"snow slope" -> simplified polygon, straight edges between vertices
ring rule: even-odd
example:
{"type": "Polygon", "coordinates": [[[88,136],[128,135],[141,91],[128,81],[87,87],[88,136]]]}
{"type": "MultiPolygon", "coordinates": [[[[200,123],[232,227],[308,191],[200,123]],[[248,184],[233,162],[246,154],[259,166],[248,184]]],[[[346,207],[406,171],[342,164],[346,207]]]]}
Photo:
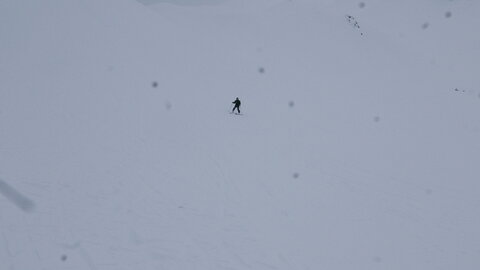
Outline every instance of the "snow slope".
{"type": "Polygon", "coordinates": [[[480,265],[479,169],[480,95],[480,37],[477,33],[479,4],[475,1],[350,1],[316,0],[198,1],[108,0],[60,1],[4,0],[0,4],[0,269],[403,269],[478,269],[480,265]],[[232,102],[237,95],[242,101],[242,116],[228,114],[232,102]]]}

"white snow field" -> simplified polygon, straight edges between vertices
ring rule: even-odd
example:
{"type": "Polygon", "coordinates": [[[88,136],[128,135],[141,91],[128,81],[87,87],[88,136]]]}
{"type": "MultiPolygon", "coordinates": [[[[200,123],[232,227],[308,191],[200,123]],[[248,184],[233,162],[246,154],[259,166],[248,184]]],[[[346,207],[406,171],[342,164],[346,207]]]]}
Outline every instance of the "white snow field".
{"type": "Polygon", "coordinates": [[[480,33],[480,2],[472,0],[371,0],[359,1],[309,0],[182,0],[80,0],[1,0],[0,5],[0,270],[130,270],[303,269],[480,270],[480,33]],[[242,100],[242,115],[229,114],[236,96],[242,100]]]}

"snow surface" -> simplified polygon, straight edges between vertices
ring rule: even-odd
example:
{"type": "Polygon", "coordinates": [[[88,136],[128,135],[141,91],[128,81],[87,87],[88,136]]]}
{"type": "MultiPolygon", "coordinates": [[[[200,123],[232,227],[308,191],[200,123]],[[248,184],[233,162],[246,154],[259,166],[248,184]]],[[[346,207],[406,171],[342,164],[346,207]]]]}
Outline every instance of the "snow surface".
{"type": "Polygon", "coordinates": [[[480,173],[478,163],[480,159],[480,36],[478,32],[480,4],[472,0],[441,1],[387,0],[356,1],[312,0],[200,1],[106,0],[60,1],[2,0],[0,4],[0,270],[57,269],[124,270],[139,269],[430,269],[480,269],[480,173]],[[242,116],[228,114],[237,95],[242,101],[242,116]]]}

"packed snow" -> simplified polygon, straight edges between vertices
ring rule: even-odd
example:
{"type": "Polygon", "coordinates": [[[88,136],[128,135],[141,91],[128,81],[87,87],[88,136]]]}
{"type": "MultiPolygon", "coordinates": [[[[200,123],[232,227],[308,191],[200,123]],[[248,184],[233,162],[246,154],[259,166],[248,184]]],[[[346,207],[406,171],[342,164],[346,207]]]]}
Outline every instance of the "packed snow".
{"type": "Polygon", "coordinates": [[[217,0],[103,0],[66,1],[2,0],[0,10],[0,270],[40,269],[107,270],[317,269],[470,270],[480,269],[480,139],[480,37],[478,33],[480,2],[468,0],[438,1],[263,0],[249,1],[217,0]],[[242,115],[230,114],[236,97],[240,98],[242,115]]]}

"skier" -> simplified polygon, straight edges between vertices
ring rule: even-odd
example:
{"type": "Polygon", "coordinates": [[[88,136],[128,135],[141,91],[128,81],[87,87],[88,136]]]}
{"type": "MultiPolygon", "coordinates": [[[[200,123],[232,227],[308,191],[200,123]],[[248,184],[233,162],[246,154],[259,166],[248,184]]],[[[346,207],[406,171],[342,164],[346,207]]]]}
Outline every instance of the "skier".
{"type": "Polygon", "coordinates": [[[240,113],[240,108],[239,110],[241,103],[238,97],[231,103],[235,104],[235,105],[232,110],[232,114],[235,110],[236,108],[238,112],[239,115],[240,113]]]}

